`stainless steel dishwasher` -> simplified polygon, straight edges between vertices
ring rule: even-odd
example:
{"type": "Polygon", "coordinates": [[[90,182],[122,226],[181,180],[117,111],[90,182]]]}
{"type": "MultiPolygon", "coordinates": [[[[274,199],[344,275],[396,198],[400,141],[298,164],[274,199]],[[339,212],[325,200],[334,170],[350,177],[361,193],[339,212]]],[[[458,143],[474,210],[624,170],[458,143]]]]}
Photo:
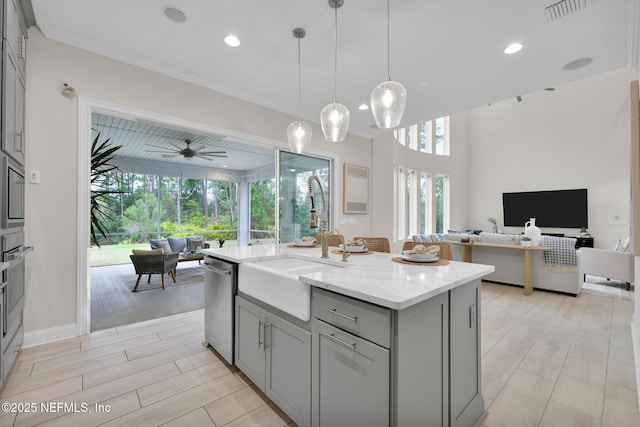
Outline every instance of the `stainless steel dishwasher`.
{"type": "Polygon", "coordinates": [[[205,339],[205,345],[209,345],[229,363],[234,364],[234,299],[237,292],[237,280],[238,264],[218,259],[207,255],[204,263],[205,275],[204,297],[205,339]]]}

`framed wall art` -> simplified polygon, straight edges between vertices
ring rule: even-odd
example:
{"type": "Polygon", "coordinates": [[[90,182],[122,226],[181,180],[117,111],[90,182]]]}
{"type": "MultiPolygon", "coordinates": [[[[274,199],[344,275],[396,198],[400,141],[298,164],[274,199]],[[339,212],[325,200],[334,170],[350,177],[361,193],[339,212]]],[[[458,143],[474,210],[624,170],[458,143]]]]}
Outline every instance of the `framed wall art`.
{"type": "Polygon", "coordinates": [[[367,214],[369,203],[369,172],[368,168],[353,165],[345,163],[343,171],[343,213],[348,214],[367,214]]]}

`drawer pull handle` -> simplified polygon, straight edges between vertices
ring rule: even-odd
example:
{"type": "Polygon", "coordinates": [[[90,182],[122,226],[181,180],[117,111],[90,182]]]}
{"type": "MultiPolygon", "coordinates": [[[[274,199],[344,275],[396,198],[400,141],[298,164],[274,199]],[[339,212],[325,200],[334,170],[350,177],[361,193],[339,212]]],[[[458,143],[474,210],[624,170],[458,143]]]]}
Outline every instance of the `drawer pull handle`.
{"type": "Polygon", "coordinates": [[[356,350],[356,343],[351,344],[341,339],[336,337],[335,334],[331,334],[321,333],[319,334],[339,344],[352,350],[356,350]]]}
{"type": "Polygon", "coordinates": [[[263,323],[264,322],[260,321],[258,323],[258,348],[260,348],[263,344],[262,338],[263,328],[263,323]]]}
{"type": "Polygon", "coordinates": [[[335,314],[354,322],[357,322],[357,315],[356,317],[352,317],[339,312],[335,309],[331,309],[327,308],[324,310],[327,311],[333,314],[335,314]]]}

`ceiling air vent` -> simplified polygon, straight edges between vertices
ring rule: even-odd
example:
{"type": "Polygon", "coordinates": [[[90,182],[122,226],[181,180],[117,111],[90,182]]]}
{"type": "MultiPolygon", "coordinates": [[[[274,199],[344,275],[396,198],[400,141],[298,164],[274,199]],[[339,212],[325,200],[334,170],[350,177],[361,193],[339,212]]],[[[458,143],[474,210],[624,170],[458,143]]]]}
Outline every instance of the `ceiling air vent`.
{"type": "Polygon", "coordinates": [[[554,21],[565,17],[587,7],[589,4],[589,0],[560,0],[552,3],[545,7],[545,10],[550,21],[554,21]]]}

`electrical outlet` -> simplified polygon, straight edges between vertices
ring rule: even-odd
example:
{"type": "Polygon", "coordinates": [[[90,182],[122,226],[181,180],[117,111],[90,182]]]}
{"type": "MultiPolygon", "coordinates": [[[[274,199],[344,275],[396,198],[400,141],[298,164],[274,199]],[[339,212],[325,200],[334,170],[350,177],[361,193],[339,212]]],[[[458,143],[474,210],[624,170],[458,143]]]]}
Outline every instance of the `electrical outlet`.
{"type": "Polygon", "coordinates": [[[28,176],[28,182],[32,184],[39,184],[40,182],[40,172],[36,170],[30,170],[28,176]]]}

